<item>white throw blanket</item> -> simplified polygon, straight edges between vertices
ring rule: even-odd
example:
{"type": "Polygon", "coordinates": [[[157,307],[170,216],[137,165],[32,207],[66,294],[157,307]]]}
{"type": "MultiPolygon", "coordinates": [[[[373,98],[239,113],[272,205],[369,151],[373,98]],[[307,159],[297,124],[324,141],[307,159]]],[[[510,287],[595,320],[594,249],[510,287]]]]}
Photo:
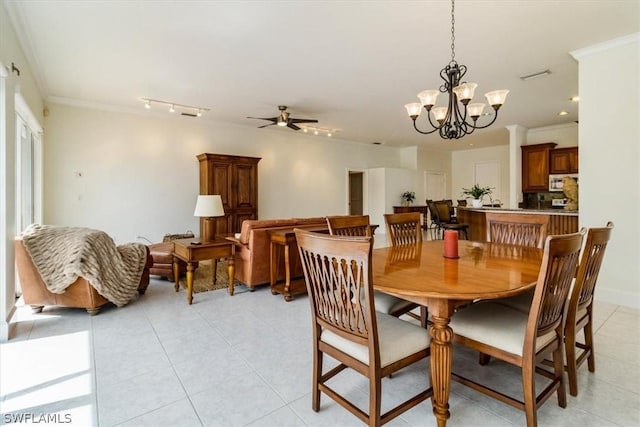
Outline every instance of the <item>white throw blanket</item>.
{"type": "Polygon", "coordinates": [[[35,224],[28,227],[22,236],[25,247],[49,291],[60,294],[80,277],[85,278],[96,290],[101,295],[118,306],[122,306],[128,303],[136,293],[147,259],[146,246],[137,242],[116,246],[111,237],[102,231],[79,227],[69,227],[35,224]]]}

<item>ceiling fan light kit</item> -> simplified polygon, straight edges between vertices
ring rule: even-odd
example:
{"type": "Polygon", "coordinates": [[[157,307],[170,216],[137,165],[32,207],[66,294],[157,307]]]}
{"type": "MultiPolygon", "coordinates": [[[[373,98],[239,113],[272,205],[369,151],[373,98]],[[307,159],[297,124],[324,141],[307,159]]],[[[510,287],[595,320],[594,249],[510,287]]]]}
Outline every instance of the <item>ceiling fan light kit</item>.
{"type": "Polygon", "coordinates": [[[465,65],[459,65],[455,59],[455,18],[454,14],[455,0],[451,1],[451,62],[440,71],[440,77],[444,80],[444,84],[440,86],[439,90],[425,90],[418,94],[419,102],[405,104],[406,111],[413,122],[414,129],[421,134],[430,134],[437,131],[442,139],[459,139],[471,133],[476,129],[487,128],[495,122],[498,116],[498,111],[505,101],[509,90],[497,90],[486,93],[485,97],[495,112],[493,119],[488,124],[482,125],[477,124],[478,117],[483,116],[484,103],[471,103],[477,84],[469,82],[461,81],[468,69],[465,65]],[[423,131],[418,128],[416,122],[421,113],[423,106],[427,112],[427,116],[431,129],[427,131],[423,131]],[[448,95],[447,107],[440,107],[434,108],[439,93],[444,93],[448,95]],[[468,121],[469,116],[472,121],[468,121]]]}
{"type": "Polygon", "coordinates": [[[173,114],[178,109],[183,110],[181,113],[182,115],[192,117],[201,117],[203,113],[211,110],[207,108],[188,105],[172,102],[155,99],[145,98],[140,98],[144,103],[146,109],[152,109],[152,104],[156,104],[169,106],[168,111],[173,114]]]}
{"type": "Polygon", "coordinates": [[[262,128],[270,126],[275,125],[282,127],[288,127],[296,131],[302,129],[296,124],[309,123],[317,123],[319,120],[312,119],[308,119],[294,118],[290,117],[290,113],[286,111],[288,106],[280,105],[279,108],[280,113],[278,116],[269,118],[252,117],[248,116],[247,118],[263,120],[271,121],[272,123],[257,127],[262,128]]]}

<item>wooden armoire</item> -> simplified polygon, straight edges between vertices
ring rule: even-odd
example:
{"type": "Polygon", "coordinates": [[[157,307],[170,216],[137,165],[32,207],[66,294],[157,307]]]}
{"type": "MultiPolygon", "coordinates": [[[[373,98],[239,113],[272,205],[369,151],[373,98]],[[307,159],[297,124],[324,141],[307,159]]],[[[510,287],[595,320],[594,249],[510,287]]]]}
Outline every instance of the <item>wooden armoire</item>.
{"type": "MultiPolygon", "coordinates": [[[[242,223],[245,219],[258,219],[258,164],[260,158],[204,153],[197,156],[199,163],[200,195],[221,195],[225,213],[224,217],[216,218],[215,235],[222,235],[240,232],[242,223]]],[[[200,230],[202,235],[204,219],[200,219],[200,230]]]]}

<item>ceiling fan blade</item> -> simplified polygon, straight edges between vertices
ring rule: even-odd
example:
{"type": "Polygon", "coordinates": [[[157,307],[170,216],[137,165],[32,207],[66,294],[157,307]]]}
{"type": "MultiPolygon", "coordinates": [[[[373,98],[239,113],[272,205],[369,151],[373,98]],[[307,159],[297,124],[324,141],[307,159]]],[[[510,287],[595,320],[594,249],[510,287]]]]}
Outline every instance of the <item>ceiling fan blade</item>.
{"type": "Polygon", "coordinates": [[[264,126],[260,126],[257,128],[262,128],[275,125],[275,123],[269,123],[271,124],[262,125],[264,126]]]}
{"type": "Polygon", "coordinates": [[[317,123],[318,121],[319,120],[311,119],[307,119],[293,118],[288,121],[291,123],[317,123]]]}
{"type": "Polygon", "coordinates": [[[264,118],[256,117],[247,116],[247,118],[254,119],[267,120],[275,122],[277,121],[279,117],[268,118],[264,118]]]}
{"type": "Polygon", "coordinates": [[[291,122],[287,124],[287,128],[288,127],[297,131],[298,130],[302,129],[291,122]]]}

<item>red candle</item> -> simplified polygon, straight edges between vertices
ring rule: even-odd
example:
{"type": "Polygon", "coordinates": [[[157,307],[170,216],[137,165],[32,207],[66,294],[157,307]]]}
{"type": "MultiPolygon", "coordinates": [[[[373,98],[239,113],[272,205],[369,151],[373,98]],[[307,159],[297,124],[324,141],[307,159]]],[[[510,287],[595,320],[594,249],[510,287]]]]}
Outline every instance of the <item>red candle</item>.
{"type": "Polygon", "coordinates": [[[459,258],[458,251],[458,232],[454,230],[444,230],[444,257],[449,258],[459,258]]]}

